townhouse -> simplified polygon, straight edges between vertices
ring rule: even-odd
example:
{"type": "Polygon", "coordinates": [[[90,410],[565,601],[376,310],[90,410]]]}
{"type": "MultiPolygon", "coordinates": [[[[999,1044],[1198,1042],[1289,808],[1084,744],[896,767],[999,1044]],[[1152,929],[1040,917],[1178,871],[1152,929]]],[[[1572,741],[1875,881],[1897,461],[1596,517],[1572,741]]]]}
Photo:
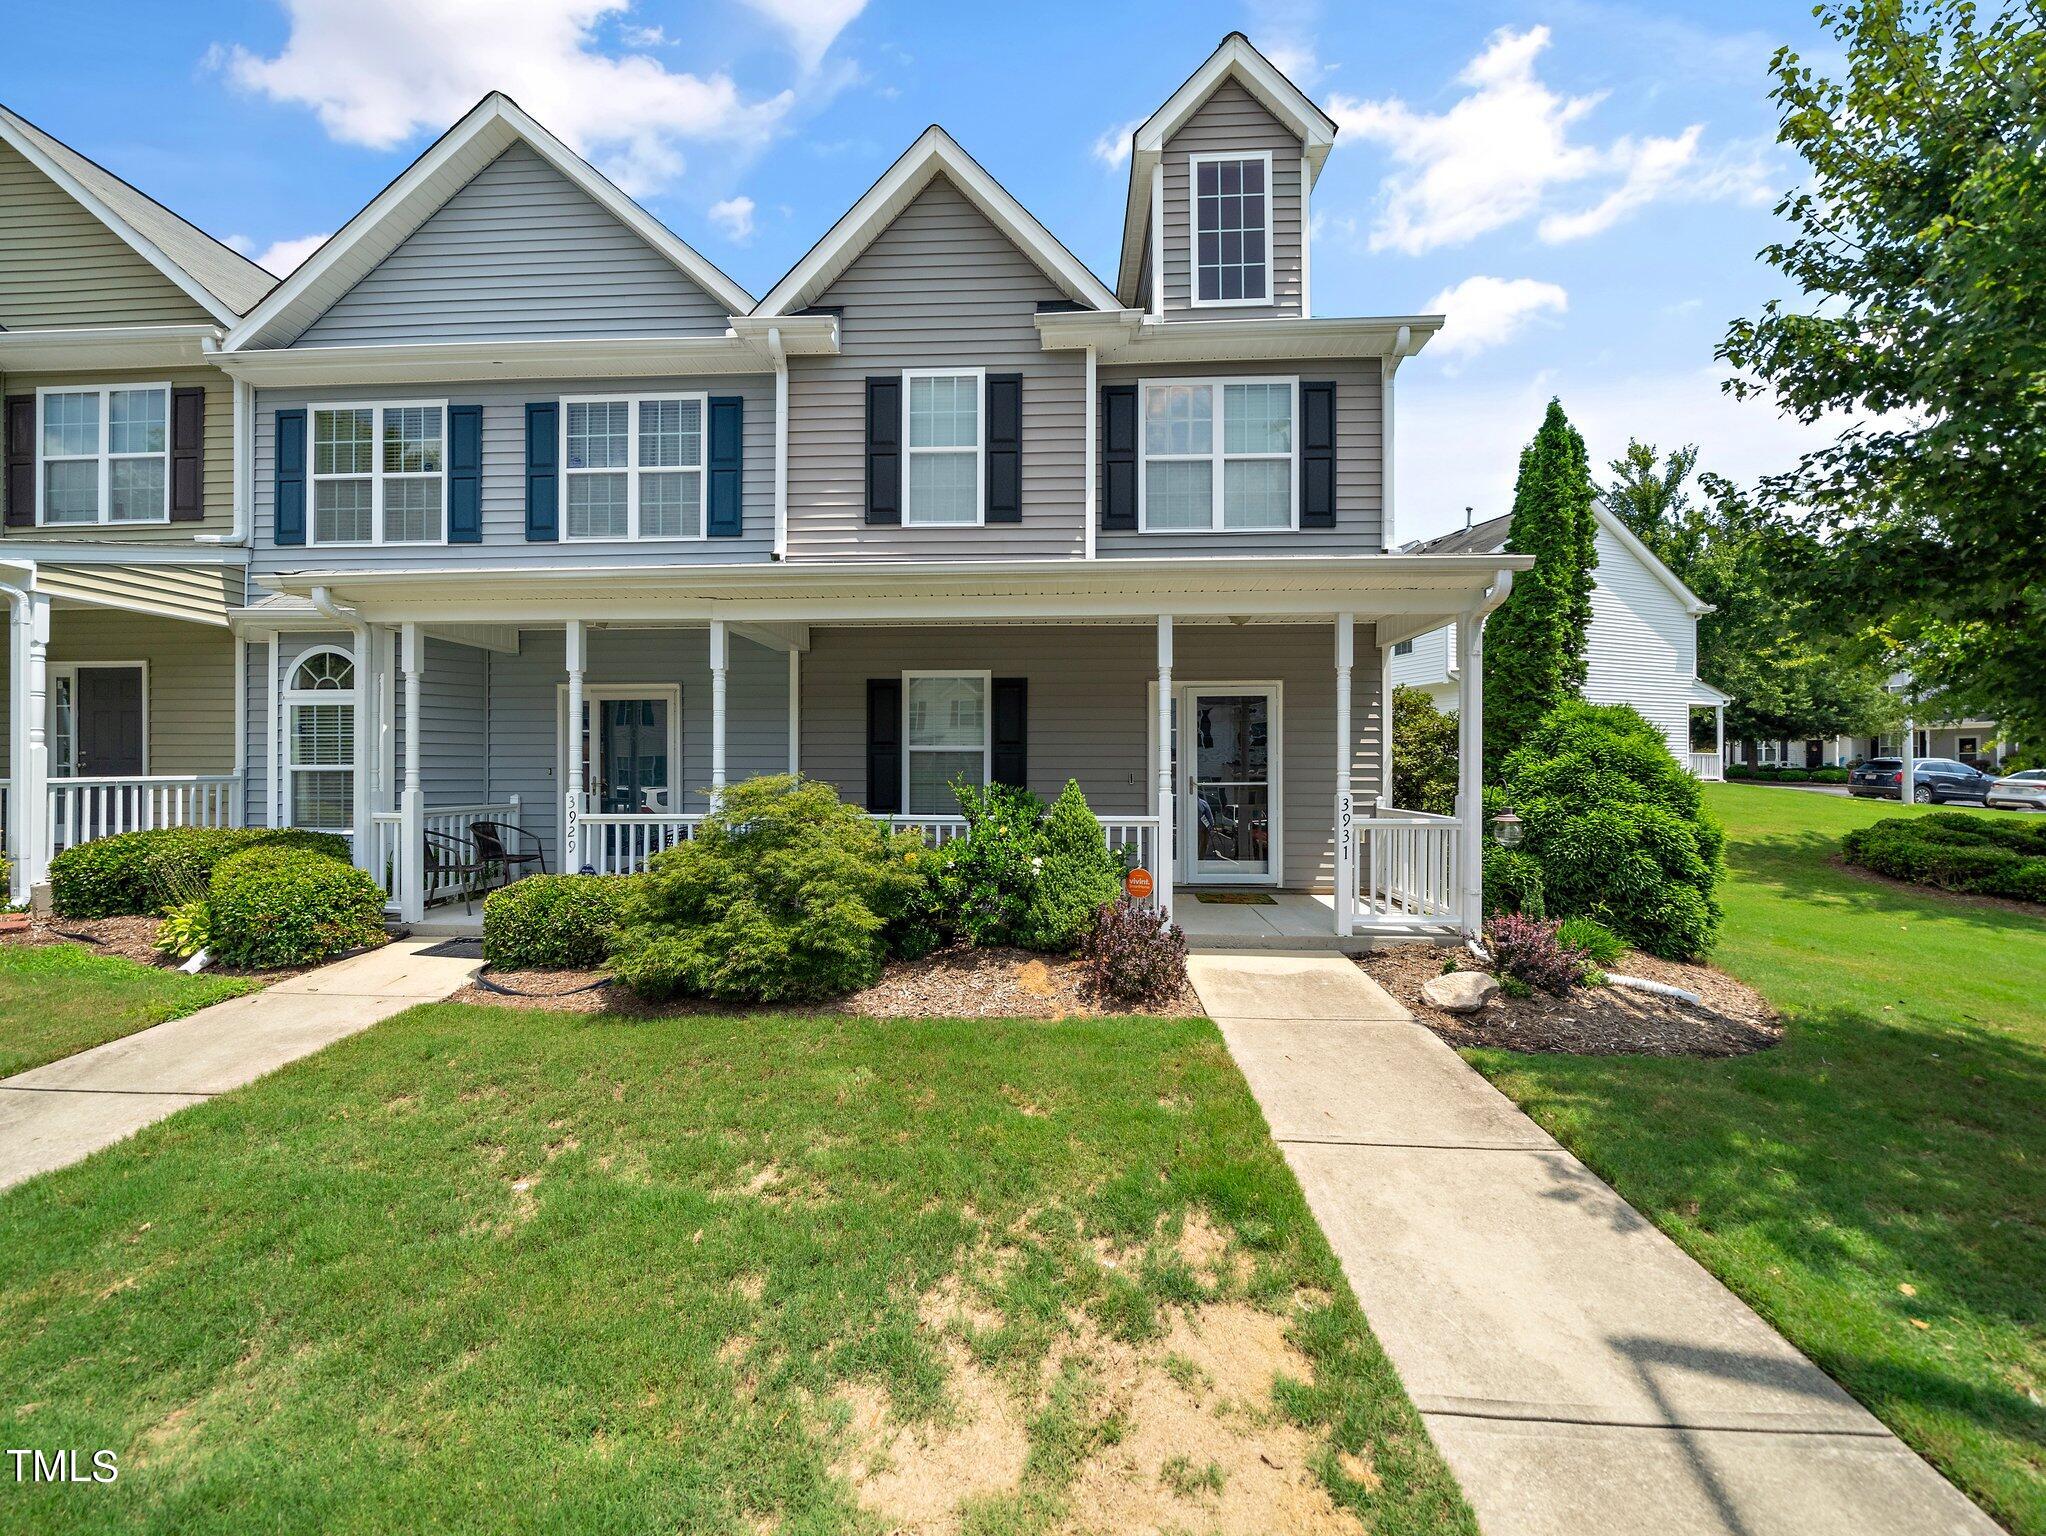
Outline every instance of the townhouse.
{"type": "Polygon", "coordinates": [[[1482,823],[1477,783],[1483,615],[1504,599],[1522,556],[1395,551],[1392,428],[1396,372],[1439,328],[1439,316],[1324,316],[1312,305],[1311,197],[1336,125],[1235,33],[1136,131],[1117,279],[1104,284],[941,127],[926,131],[757,302],[501,94],[483,100],[299,268],[199,346],[240,402],[231,469],[250,518],[246,598],[228,613],[239,661],[231,818],[341,831],[412,921],[454,886],[479,821],[506,825],[552,869],[628,872],[690,833],[725,784],[756,773],[799,771],[936,840],[958,828],[953,781],[1080,786],[1166,905],[1214,885],[1316,893],[1337,933],[1453,928],[1476,917],[1482,823]],[[1394,644],[1453,622],[1460,637],[1465,788],[1459,818],[1418,816],[1390,806],[1383,684],[1394,644]]]}

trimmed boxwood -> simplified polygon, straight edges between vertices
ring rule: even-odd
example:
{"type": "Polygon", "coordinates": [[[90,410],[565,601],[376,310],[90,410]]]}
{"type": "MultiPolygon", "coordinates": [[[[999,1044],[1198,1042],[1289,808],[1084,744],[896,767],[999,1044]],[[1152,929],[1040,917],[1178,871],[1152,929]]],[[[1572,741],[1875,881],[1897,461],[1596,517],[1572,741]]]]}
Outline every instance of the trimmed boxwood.
{"type": "Polygon", "coordinates": [[[332,834],[288,829],[246,828],[161,828],[114,835],[65,849],[52,860],[50,873],[52,908],[60,917],[79,918],[158,914],[204,891],[220,861],[252,847],[302,848],[347,861],[348,841],[332,834]]]}
{"type": "Polygon", "coordinates": [[[208,903],[212,955],[223,965],[258,969],[314,964],[382,939],[384,893],[371,877],[343,860],[300,846],[257,846],[231,855],[214,869],[208,903]]]}
{"type": "Polygon", "coordinates": [[[1769,783],[1810,783],[1843,784],[1850,782],[1850,770],[1843,767],[1806,768],[1736,765],[1725,766],[1724,775],[1728,781],[1747,781],[1769,783]]]}
{"type": "Polygon", "coordinates": [[[1938,812],[1917,817],[1893,816],[1848,833],[1842,844],[1847,861],[1891,877],[1951,891],[2046,903],[2046,825],[1956,812],[1938,812]]]}
{"type": "Polygon", "coordinates": [[[492,966],[508,969],[590,969],[603,964],[626,902],[640,876],[533,875],[491,893],[484,901],[483,944],[485,960],[492,966]]]}

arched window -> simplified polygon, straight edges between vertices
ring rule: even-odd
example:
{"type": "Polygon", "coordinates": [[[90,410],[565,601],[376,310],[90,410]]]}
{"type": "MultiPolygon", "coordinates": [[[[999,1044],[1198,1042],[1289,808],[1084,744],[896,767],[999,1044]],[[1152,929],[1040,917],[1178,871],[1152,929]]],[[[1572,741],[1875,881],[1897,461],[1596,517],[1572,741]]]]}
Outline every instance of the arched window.
{"type": "Polygon", "coordinates": [[[355,663],[346,652],[329,648],[310,652],[293,666],[283,700],[287,710],[287,804],[291,826],[349,834],[354,823],[355,663]]]}

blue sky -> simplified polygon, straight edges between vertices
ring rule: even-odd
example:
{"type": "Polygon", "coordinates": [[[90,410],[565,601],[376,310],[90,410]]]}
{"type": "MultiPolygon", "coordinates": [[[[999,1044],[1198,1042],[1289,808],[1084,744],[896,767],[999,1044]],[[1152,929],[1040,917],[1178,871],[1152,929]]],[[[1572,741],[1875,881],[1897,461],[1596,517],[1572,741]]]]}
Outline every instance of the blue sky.
{"type": "Polygon", "coordinates": [[[1316,312],[1377,315],[1446,307],[1451,326],[1399,375],[1397,490],[1402,539],[1506,510],[1516,456],[1551,393],[1561,396],[1601,465],[1634,433],[1665,446],[1697,440],[1704,466],[1744,479],[1787,463],[1812,435],[1760,405],[1723,401],[1711,352],[1727,321],[1783,290],[1754,254],[1777,229],[1769,206],[1798,168],[1774,143],[1766,64],[1780,42],[1824,63],[1832,57],[1802,5],[1786,0],[1335,3],[956,6],[853,0],[738,0],[714,6],[643,0],[232,0],[194,7],[128,2],[16,10],[0,72],[0,100],[279,271],[352,214],[487,88],[504,88],[747,287],[762,293],[929,122],[941,122],[1096,271],[1112,281],[1127,178],[1120,141],[1231,29],[1243,29],[1337,117],[1343,128],[1314,196],[1316,312]]]}

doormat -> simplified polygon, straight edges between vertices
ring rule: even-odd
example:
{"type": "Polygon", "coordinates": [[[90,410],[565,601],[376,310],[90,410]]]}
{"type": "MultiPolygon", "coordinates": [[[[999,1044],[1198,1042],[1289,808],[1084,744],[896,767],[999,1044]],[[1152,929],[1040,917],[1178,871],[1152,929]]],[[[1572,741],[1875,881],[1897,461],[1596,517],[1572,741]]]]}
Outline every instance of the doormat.
{"type": "Polygon", "coordinates": [[[1196,893],[1196,901],[1205,904],[1238,905],[1277,905],[1274,897],[1267,893],[1255,891],[1202,891],[1196,893]]]}

